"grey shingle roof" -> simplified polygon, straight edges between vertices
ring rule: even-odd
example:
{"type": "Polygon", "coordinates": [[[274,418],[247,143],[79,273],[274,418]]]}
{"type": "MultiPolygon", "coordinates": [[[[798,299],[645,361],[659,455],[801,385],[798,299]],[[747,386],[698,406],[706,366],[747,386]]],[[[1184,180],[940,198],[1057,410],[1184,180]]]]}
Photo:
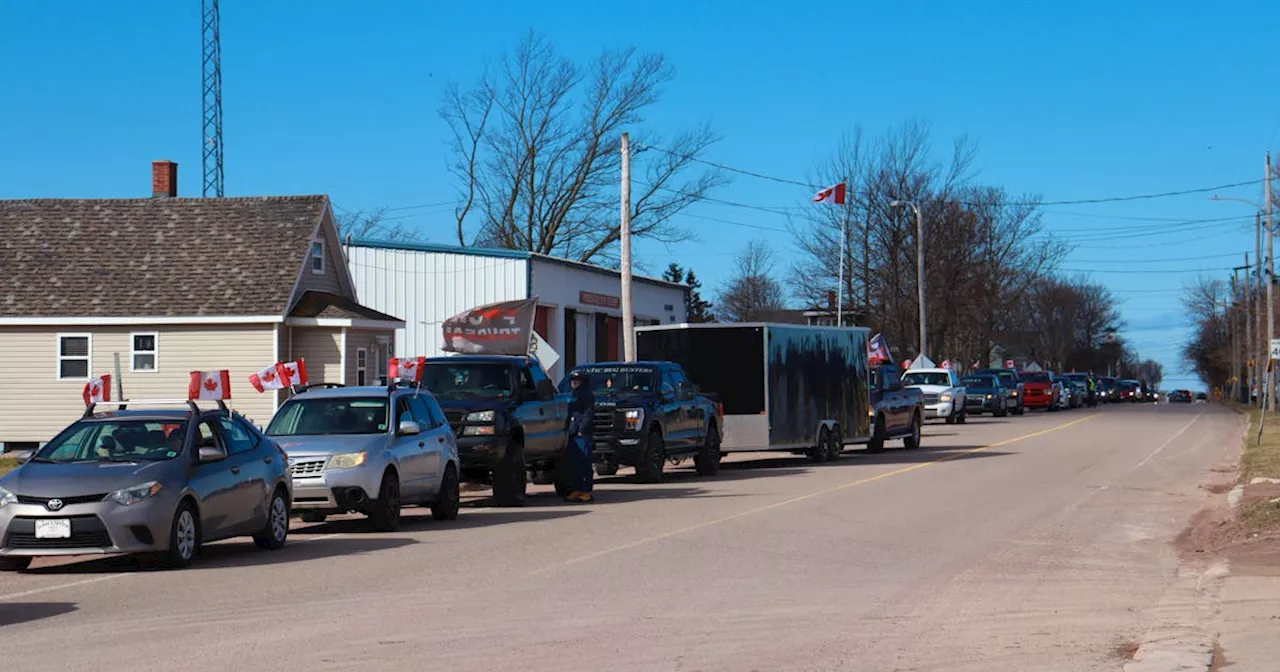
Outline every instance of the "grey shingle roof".
{"type": "Polygon", "coordinates": [[[304,291],[290,311],[289,317],[322,318],[335,318],[403,322],[398,318],[363,306],[345,296],[314,290],[304,291]]]}
{"type": "Polygon", "coordinates": [[[252,198],[58,199],[0,201],[0,317],[109,317],[284,315],[311,238],[327,205],[326,195],[252,198]]]}

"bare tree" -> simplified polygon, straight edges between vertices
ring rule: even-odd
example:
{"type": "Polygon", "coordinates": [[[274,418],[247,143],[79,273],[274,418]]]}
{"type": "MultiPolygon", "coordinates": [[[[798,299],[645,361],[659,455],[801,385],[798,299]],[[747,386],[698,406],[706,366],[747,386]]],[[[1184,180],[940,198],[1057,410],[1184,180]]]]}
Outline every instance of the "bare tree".
{"type": "MultiPolygon", "coordinates": [[[[545,38],[532,33],[469,91],[452,85],[446,92],[440,114],[452,130],[452,173],[459,182],[460,203],[455,212],[458,244],[479,244],[551,254],[584,261],[616,260],[619,236],[618,183],[620,168],[619,138],[622,131],[642,124],[645,112],[660,100],[662,87],[673,79],[674,72],[660,54],[639,54],[633,48],[605,52],[583,67],[560,55],[545,38]]],[[[718,170],[694,170],[698,159],[717,138],[706,126],[679,133],[666,141],[651,135],[633,153],[633,188],[631,223],[634,236],[670,243],[689,239],[690,234],[671,225],[671,218],[726,181],[718,170]]]]}
{"type": "Polygon", "coordinates": [[[407,227],[402,222],[387,216],[388,208],[377,208],[367,211],[343,212],[335,213],[335,223],[342,239],[374,239],[390,241],[421,241],[426,238],[421,232],[407,227]]]}
{"type": "Polygon", "coordinates": [[[726,322],[746,322],[768,320],[770,315],[785,308],[785,294],[783,286],[774,276],[774,260],[772,251],[764,241],[755,240],[748,243],[736,260],[737,273],[727,281],[721,291],[718,301],[720,316],[726,322]]]}

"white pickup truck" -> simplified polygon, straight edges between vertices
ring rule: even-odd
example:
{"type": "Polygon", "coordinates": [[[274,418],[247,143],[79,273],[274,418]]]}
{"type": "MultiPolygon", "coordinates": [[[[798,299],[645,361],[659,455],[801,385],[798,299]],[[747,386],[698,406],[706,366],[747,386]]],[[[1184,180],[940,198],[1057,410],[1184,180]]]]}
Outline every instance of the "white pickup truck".
{"type": "Polygon", "coordinates": [[[965,388],[954,370],[942,368],[916,368],[905,371],[902,375],[903,386],[918,388],[924,397],[925,419],[945,419],[947,424],[966,423],[965,404],[965,388]]]}

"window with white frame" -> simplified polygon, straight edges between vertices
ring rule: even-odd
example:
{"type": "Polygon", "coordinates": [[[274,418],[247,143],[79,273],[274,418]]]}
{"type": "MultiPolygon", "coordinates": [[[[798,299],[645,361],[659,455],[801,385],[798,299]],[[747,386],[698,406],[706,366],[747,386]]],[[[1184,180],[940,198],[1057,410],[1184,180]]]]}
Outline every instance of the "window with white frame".
{"type": "Polygon", "coordinates": [[[58,334],[58,380],[88,380],[91,369],[91,334],[58,334]]]}
{"type": "Polygon", "coordinates": [[[314,274],[322,274],[325,272],[324,263],[324,245],[323,241],[316,241],[312,243],[311,254],[311,269],[314,274]]]}
{"type": "Polygon", "coordinates": [[[365,386],[367,383],[367,350],[364,348],[358,348],[356,352],[356,370],[357,386],[365,386]]]}
{"type": "Polygon", "coordinates": [[[155,372],[158,368],[158,334],[154,332],[131,333],[131,372],[155,372]]]}

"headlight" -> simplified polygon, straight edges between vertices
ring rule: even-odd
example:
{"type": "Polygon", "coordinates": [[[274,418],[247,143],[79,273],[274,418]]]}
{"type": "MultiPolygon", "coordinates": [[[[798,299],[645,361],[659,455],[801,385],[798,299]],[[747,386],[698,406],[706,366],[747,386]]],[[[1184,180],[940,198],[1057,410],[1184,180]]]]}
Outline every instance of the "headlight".
{"type": "Polygon", "coordinates": [[[143,483],[129,488],[118,490],[109,494],[108,498],[123,506],[127,506],[132,505],[149,498],[155,495],[162,490],[163,486],[159,482],[151,481],[152,482],[143,483]]]}
{"type": "Polygon", "coordinates": [[[3,488],[0,488],[0,507],[7,505],[17,503],[17,496],[13,493],[3,488]]]}
{"type": "Polygon", "coordinates": [[[466,422],[494,422],[496,418],[496,412],[493,410],[486,410],[469,413],[466,417],[466,422]]]}
{"type": "Polygon", "coordinates": [[[625,427],[627,431],[640,431],[644,421],[644,413],[643,409],[628,409],[624,411],[625,427]]]}
{"type": "Polygon", "coordinates": [[[989,393],[986,395],[986,399],[988,399],[988,400],[992,399],[994,395],[989,393]]]}
{"type": "Polygon", "coordinates": [[[338,454],[331,457],[326,466],[327,469],[338,469],[353,468],[365,464],[367,453],[362,451],[357,453],[338,454]]]}
{"type": "Polygon", "coordinates": [[[943,393],[940,397],[940,401],[945,402],[950,402],[952,399],[952,395],[949,393],[943,393]]]}
{"type": "Polygon", "coordinates": [[[1011,390],[1011,395],[1015,397],[1018,396],[1018,391],[1014,390],[1012,392],[1011,390]]]}
{"type": "Polygon", "coordinates": [[[495,427],[492,425],[483,425],[481,426],[468,426],[463,429],[463,436],[491,436],[495,434],[495,427]]]}

